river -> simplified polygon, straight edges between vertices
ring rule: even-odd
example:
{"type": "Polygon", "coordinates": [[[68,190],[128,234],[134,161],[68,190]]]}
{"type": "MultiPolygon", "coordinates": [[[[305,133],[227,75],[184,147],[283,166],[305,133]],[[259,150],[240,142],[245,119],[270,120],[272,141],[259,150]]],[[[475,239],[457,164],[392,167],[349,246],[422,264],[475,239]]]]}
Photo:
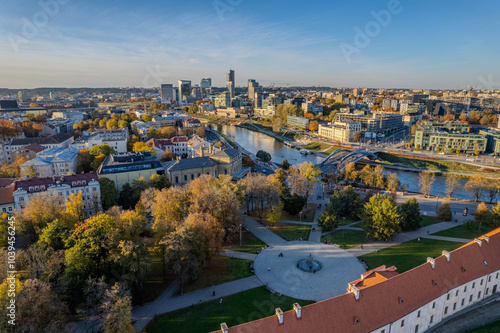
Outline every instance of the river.
{"type": "MultiPolygon", "coordinates": [[[[286,158],[291,165],[297,165],[307,161],[316,164],[324,160],[324,156],[319,154],[309,155],[304,155],[300,154],[299,150],[289,147],[269,136],[262,133],[251,131],[247,129],[230,125],[223,125],[223,133],[236,141],[246,149],[256,154],[258,150],[263,150],[271,154],[273,162],[280,163],[286,158]]],[[[386,169],[384,174],[392,173],[396,173],[402,184],[408,184],[408,191],[420,192],[418,177],[418,173],[406,171],[386,169]]],[[[438,176],[437,175],[431,191],[432,195],[446,196],[446,177],[438,176]]],[[[453,195],[454,198],[461,199],[475,199],[470,193],[463,190],[463,187],[468,179],[460,179],[462,186],[462,190],[453,195]]],[[[486,200],[486,194],[481,199],[486,200]]]]}

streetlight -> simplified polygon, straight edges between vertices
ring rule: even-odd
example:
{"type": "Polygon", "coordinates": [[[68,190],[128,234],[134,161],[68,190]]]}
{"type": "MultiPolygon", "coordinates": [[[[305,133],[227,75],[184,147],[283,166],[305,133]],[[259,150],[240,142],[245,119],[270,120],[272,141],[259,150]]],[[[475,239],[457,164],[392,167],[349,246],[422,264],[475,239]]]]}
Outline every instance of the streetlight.
{"type": "Polygon", "coordinates": [[[220,314],[222,311],[222,300],[223,300],[221,297],[220,302],[220,314]]]}
{"type": "Polygon", "coordinates": [[[300,218],[300,222],[301,222],[301,218],[302,212],[301,210],[299,213],[300,218]]]}
{"type": "Polygon", "coordinates": [[[242,246],[242,224],[240,224],[240,249],[242,246]]]}
{"type": "Polygon", "coordinates": [[[344,225],[342,229],[343,233],[343,239],[344,237],[345,223],[345,221],[346,217],[343,217],[344,223],[344,225]]]}

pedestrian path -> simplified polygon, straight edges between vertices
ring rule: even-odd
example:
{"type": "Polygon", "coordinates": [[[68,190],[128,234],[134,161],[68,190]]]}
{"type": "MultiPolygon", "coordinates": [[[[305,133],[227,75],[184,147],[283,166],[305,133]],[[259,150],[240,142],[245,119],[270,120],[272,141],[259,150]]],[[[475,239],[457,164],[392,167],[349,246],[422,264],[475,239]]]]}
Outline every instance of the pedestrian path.
{"type": "Polygon", "coordinates": [[[357,224],[362,221],[357,221],[353,222],[344,226],[339,226],[336,228],[332,230],[322,233],[322,236],[326,236],[326,235],[334,233],[334,232],[342,230],[343,229],[348,230],[365,231],[361,228],[357,227],[352,227],[352,226],[357,224]]]}
{"type": "Polygon", "coordinates": [[[132,309],[132,321],[136,321],[134,325],[134,330],[142,330],[147,324],[147,323],[157,315],[191,306],[197,304],[217,299],[222,299],[227,296],[258,287],[263,285],[261,281],[254,274],[253,276],[211,287],[191,292],[181,296],[167,297],[163,297],[163,295],[155,301],[147,304],[144,306],[137,306],[132,309]]]}
{"type": "Polygon", "coordinates": [[[304,222],[288,220],[281,220],[277,222],[284,223],[292,224],[305,225],[312,225],[313,222],[304,222]]]}
{"type": "Polygon", "coordinates": [[[253,254],[244,252],[234,251],[229,250],[225,250],[222,254],[223,255],[229,257],[241,259],[250,260],[254,261],[256,259],[257,255],[258,254],[253,254]]]}
{"type": "Polygon", "coordinates": [[[259,223],[251,218],[245,215],[244,220],[243,226],[250,232],[265,243],[270,246],[277,245],[282,245],[286,244],[286,241],[271,231],[263,225],[259,223]]]}
{"type": "Polygon", "coordinates": [[[457,238],[451,237],[437,236],[431,235],[429,235],[422,238],[424,238],[433,239],[438,240],[455,242],[468,243],[472,241],[472,239],[457,238]]]}
{"type": "Polygon", "coordinates": [[[320,242],[321,240],[322,232],[321,228],[318,223],[318,219],[319,217],[323,212],[325,208],[325,205],[322,205],[322,207],[316,210],[311,228],[311,231],[308,240],[314,242],[320,242]]]}

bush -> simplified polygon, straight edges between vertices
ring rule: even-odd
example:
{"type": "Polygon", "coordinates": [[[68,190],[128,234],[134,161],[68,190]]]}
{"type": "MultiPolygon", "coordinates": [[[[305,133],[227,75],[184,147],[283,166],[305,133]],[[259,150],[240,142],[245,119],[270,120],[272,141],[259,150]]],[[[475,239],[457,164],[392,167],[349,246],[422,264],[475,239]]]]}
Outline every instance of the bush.
{"type": "Polygon", "coordinates": [[[451,221],[452,219],[452,212],[450,206],[449,200],[445,200],[438,209],[437,212],[437,216],[440,221],[451,221]]]}

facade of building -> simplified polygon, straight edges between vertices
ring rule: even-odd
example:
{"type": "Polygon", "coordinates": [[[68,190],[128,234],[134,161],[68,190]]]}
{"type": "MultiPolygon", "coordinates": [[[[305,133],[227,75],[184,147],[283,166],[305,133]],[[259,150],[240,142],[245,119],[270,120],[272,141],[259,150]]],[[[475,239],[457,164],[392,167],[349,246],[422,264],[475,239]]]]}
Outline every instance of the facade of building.
{"type": "Polygon", "coordinates": [[[235,74],[234,70],[230,70],[228,74],[227,75],[227,89],[229,93],[229,95],[231,99],[235,97],[235,74]]]}
{"type": "Polygon", "coordinates": [[[77,194],[82,191],[82,198],[84,205],[86,216],[91,216],[96,214],[100,206],[100,186],[98,180],[98,175],[94,173],[87,173],[67,176],[43,178],[35,178],[24,180],[18,180],[14,182],[14,189],[13,194],[15,210],[21,211],[29,202],[30,198],[40,193],[47,192],[61,196],[61,202],[64,203],[71,194],[77,194]]]}
{"type": "Polygon", "coordinates": [[[492,130],[480,130],[479,134],[485,136],[487,140],[487,144],[486,151],[495,155],[500,155],[500,132],[499,132],[492,130]]]}
{"type": "Polygon", "coordinates": [[[173,85],[171,84],[161,84],[160,93],[161,91],[161,99],[162,103],[171,103],[175,98],[174,99],[173,85]]]}
{"type": "Polygon", "coordinates": [[[357,114],[343,113],[337,113],[334,118],[334,122],[341,122],[349,120],[353,122],[360,122],[364,131],[379,133],[385,133],[402,128],[403,126],[403,117],[401,114],[397,114],[384,112],[374,112],[370,115],[357,114]]]}
{"type": "Polygon", "coordinates": [[[63,176],[76,171],[77,157],[79,150],[74,148],[67,148],[56,147],[44,150],[38,153],[36,157],[20,165],[21,175],[28,175],[31,168],[35,170],[38,177],[42,177],[63,176]]]}
{"type": "Polygon", "coordinates": [[[477,150],[480,153],[484,153],[487,148],[487,139],[484,135],[467,133],[470,125],[456,122],[455,123],[449,122],[451,123],[426,123],[422,125],[419,125],[415,132],[415,146],[424,150],[435,150],[442,149],[446,152],[452,150],[474,154],[477,150]],[[468,126],[462,128],[461,124],[468,126]],[[444,126],[449,125],[449,127],[444,126]]]}
{"type": "Polygon", "coordinates": [[[259,84],[256,80],[252,79],[249,79],[248,82],[248,99],[254,101],[255,101],[255,96],[259,91],[259,84]]]}
{"type": "Polygon", "coordinates": [[[320,124],[318,128],[318,135],[327,138],[344,143],[348,143],[354,141],[353,135],[357,131],[361,131],[361,123],[349,122],[335,122],[329,125],[324,125],[320,124]]]}
{"type": "Polygon", "coordinates": [[[123,185],[127,183],[132,184],[133,180],[142,177],[149,179],[153,174],[162,173],[163,169],[160,163],[152,153],[148,151],[141,151],[139,152],[132,152],[112,154],[105,159],[99,168],[97,172],[100,178],[106,178],[113,180],[118,190],[122,189],[123,185]]]}
{"type": "Polygon", "coordinates": [[[117,153],[127,152],[127,147],[129,132],[128,134],[128,129],[119,129],[115,130],[103,131],[92,132],[94,133],[88,131],[84,132],[84,135],[76,139],[70,146],[75,148],[79,150],[89,150],[93,147],[99,145],[106,144],[113,148],[117,153]]]}
{"type": "Polygon", "coordinates": [[[202,98],[208,98],[211,94],[212,90],[211,92],[212,85],[211,78],[202,78],[200,84],[200,86],[202,98]]]}
{"type": "Polygon", "coordinates": [[[55,147],[68,148],[70,144],[75,140],[72,135],[68,133],[60,133],[58,134],[44,137],[28,138],[15,138],[11,140],[11,141],[0,146],[0,157],[3,157],[2,163],[10,163],[13,161],[17,151],[22,149],[27,146],[35,143],[49,149],[55,147]]]}
{"type": "Polygon", "coordinates": [[[310,102],[306,102],[302,103],[302,110],[305,112],[311,113],[315,115],[319,114],[317,113],[322,113],[324,108],[323,107],[322,105],[315,101],[308,101],[310,102]]]}
{"type": "Polygon", "coordinates": [[[258,108],[254,109],[254,116],[265,119],[266,118],[270,118],[275,115],[276,111],[276,107],[273,105],[269,105],[266,109],[258,108]]]}
{"type": "Polygon", "coordinates": [[[361,279],[348,284],[348,293],[320,302],[303,307],[295,303],[292,310],[286,312],[276,309],[276,315],[228,328],[225,323],[221,323],[221,329],[215,332],[230,333],[259,332],[275,333],[279,332],[354,333],[362,332],[381,333],[418,333],[427,331],[461,311],[481,301],[489,298],[500,291],[500,229],[497,229],[451,252],[442,251],[442,255],[436,258],[428,258],[426,263],[401,274],[394,274],[393,268],[381,267],[363,274],[361,279]]]}
{"type": "Polygon", "coordinates": [[[189,101],[191,94],[191,81],[187,80],[179,80],[178,83],[178,101],[189,101]]]}
{"type": "Polygon", "coordinates": [[[304,129],[308,129],[310,120],[311,119],[303,117],[288,115],[287,118],[287,125],[291,126],[292,127],[300,128],[304,129]]]}
{"type": "Polygon", "coordinates": [[[410,127],[416,123],[417,122],[422,120],[422,114],[416,113],[406,113],[408,114],[404,114],[403,119],[404,126],[410,127]]]}

